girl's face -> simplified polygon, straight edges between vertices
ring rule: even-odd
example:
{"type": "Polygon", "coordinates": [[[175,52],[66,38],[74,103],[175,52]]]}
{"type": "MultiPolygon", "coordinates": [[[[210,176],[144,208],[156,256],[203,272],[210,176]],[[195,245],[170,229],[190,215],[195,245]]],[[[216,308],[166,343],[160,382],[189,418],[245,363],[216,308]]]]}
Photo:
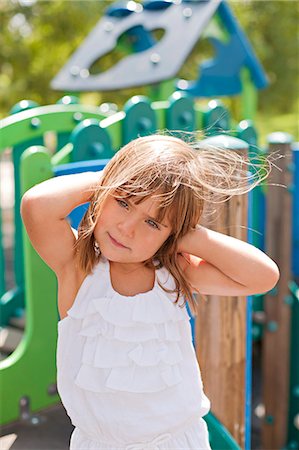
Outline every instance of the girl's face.
{"type": "Polygon", "coordinates": [[[94,232],[95,239],[103,255],[110,261],[122,263],[140,263],[152,257],[158,250],[169,236],[172,230],[171,225],[166,215],[161,224],[154,219],[157,217],[159,203],[157,199],[148,198],[139,204],[134,203],[134,198],[125,199],[114,197],[110,195],[105,202],[101,213],[98,219],[94,232]]]}

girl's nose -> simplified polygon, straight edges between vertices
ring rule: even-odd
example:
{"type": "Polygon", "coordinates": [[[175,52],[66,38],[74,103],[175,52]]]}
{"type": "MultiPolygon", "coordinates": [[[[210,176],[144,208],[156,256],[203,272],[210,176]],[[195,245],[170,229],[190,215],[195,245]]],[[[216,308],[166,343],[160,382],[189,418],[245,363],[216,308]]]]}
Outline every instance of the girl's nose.
{"type": "Polygon", "coordinates": [[[120,222],[119,221],[118,227],[122,235],[129,237],[133,237],[135,232],[136,225],[136,221],[132,218],[126,218],[126,219],[120,222]]]}

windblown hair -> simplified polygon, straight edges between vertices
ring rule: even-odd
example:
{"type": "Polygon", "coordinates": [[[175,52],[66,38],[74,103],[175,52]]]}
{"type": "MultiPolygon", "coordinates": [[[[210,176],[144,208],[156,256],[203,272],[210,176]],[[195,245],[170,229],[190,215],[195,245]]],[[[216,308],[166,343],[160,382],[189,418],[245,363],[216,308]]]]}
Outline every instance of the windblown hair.
{"type": "Polygon", "coordinates": [[[78,238],[75,246],[80,267],[89,274],[101,256],[93,232],[107,196],[114,196],[133,199],[137,204],[150,197],[159,199],[159,211],[157,219],[161,223],[167,213],[172,225],[172,232],[153,258],[144,262],[145,266],[156,268],[165,267],[174,278],[176,285],[177,302],[181,294],[187,299],[192,313],[196,315],[196,301],[192,294],[192,288],[185,279],[177,260],[177,241],[190,230],[195,228],[199,223],[206,203],[219,203],[227,200],[232,196],[246,193],[267,177],[269,171],[263,164],[253,164],[245,157],[234,151],[209,147],[200,142],[190,143],[169,135],[155,135],[135,139],[118,151],[105,167],[101,178],[91,198],[90,205],[81,222],[78,231],[78,238]]]}

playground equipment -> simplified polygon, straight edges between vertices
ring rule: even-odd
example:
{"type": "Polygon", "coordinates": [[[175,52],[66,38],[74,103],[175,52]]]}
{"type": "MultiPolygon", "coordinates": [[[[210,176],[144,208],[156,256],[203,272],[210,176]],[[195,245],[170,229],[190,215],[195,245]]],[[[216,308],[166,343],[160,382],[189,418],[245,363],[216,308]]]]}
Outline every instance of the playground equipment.
{"type": "MultiPolygon", "coordinates": [[[[177,124],[187,111],[193,119],[191,128],[202,129],[204,122],[211,132],[211,123],[218,129],[217,113],[223,127],[223,107],[219,109],[220,103],[212,101],[207,109],[199,109],[184,93],[174,93],[167,102],[155,102],[151,104],[146,98],[139,97],[129,100],[122,111],[108,117],[99,114],[97,119],[85,119],[75,126],[69,137],[69,143],[52,154],[46,148],[34,146],[22,152],[21,191],[18,196],[32,185],[52,176],[65,173],[66,165],[72,163],[72,170],[86,170],[94,165],[98,167],[98,154],[94,149],[102,149],[102,164],[106,164],[108,158],[124,143],[142,133],[142,125],[147,122],[149,133],[166,127],[170,130],[177,130],[177,124]],[[81,157],[85,153],[88,160],[94,155],[93,162],[76,162],[78,153],[81,157]],[[98,135],[95,134],[95,124],[98,129],[98,135]]],[[[2,386],[7,386],[5,400],[7,416],[2,418],[4,423],[20,417],[21,412],[28,415],[58,401],[55,389],[55,361],[57,308],[55,303],[56,283],[52,273],[36,254],[25,236],[24,246],[25,255],[26,330],[22,341],[15,351],[1,363],[2,386]],[[36,380],[32,386],[32,379],[36,380]]],[[[214,365],[218,354],[219,373],[220,377],[224,357],[232,375],[234,365],[236,379],[242,381],[243,388],[239,385],[238,395],[243,394],[236,402],[238,408],[232,407],[229,415],[226,404],[220,407],[217,417],[224,423],[230,417],[236,417],[236,410],[244,420],[238,431],[241,446],[246,436],[241,437],[246,418],[246,433],[250,431],[250,323],[251,319],[250,302],[238,301],[234,299],[215,299],[211,299],[211,310],[205,312],[207,318],[217,303],[223,310],[222,315],[231,314],[237,321],[221,321],[221,332],[230,337],[227,342],[227,355],[221,347],[218,353],[213,352],[214,365]],[[237,354],[233,354],[230,346],[236,337],[236,327],[240,330],[239,342],[245,343],[247,326],[247,344],[239,347],[237,354]],[[245,365],[247,365],[247,381],[244,375],[245,365]],[[240,404],[243,409],[242,416],[239,412],[240,404]],[[247,394],[246,411],[244,399],[247,394]],[[242,309],[242,320],[239,314],[242,309]]],[[[30,142],[30,135],[40,139],[55,126],[65,135],[70,129],[71,118],[79,111],[83,111],[81,105],[59,105],[55,106],[39,107],[18,113],[2,121],[2,134],[5,147],[15,147],[22,134],[15,133],[15,129],[26,130],[25,141],[30,142]],[[38,119],[40,127],[35,129],[30,126],[33,119],[38,119]]],[[[194,328],[195,343],[201,359],[208,348],[197,334],[200,327],[198,321],[194,328]]],[[[224,392],[229,392],[232,386],[224,369],[221,382],[224,392]]],[[[234,125],[236,136],[246,136],[246,125],[243,121],[239,126],[234,125]]],[[[211,335],[210,339],[204,338],[205,342],[215,342],[215,330],[210,322],[211,327],[206,332],[211,335]]],[[[227,111],[224,132],[232,128],[227,111]]],[[[221,140],[223,146],[231,144],[227,133],[221,140]]],[[[247,122],[248,136],[252,136],[254,130],[251,124],[247,122]]],[[[89,114],[95,117],[95,111],[85,109],[85,115],[89,114]]],[[[209,359],[204,356],[205,366],[208,374],[209,359]]],[[[207,391],[211,398],[215,395],[211,386],[207,391]]],[[[247,149],[248,144],[241,140],[241,148],[247,149]]],[[[240,206],[230,207],[231,217],[234,217],[234,209],[240,206]]],[[[213,400],[215,411],[217,410],[217,400],[213,400]]],[[[214,327],[219,330],[219,323],[214,322],[214,327]]],[[[2,302],[1,309],[6,308],[2,302]]],[[[229,428],[232,433],[237,431],[229,428]]]]}
{"type": "Polygon", "coordinates": [[[184,0],[177,2],[158,0],[152,0],[141,3],[129,2],[112,5],[90,34],[52,81],[53,89],[72,92],[116,90],[131,87],[151,85],[149,96],[162,100],[161,93],[166,90],[156,84],[168,79],[167,96],[175,90],[181,90],[195,97],[210,97],[242,95],[243,117],[253,118],[256,106],[256,89],[261,89],[267,86],[266,76],[245,35],[226,2],[221,0],[206,1],[184,0]],[[200,37],[208,39],[215,52],[215,57],[202,63],[199,68],[199,77],[196,81],[174,79],[194,46],[200,37]],[[102,58],[118,47],[122,50],[123,58],[107,70],[102,58]],[[163,32],[163,36],[158,36],[157,31],[163,32]],[[172,57],[175,48],[176,58],[172,57]]]}
{"type": "MultiPolygon", "coordinates": [[[[144,61],[150,61],[150,83],[165,80],[148,88],[149,97],[136,96],[127,101],[121,111],[116,111],[108,104],[97,107],[82,106],[76,97],[64,96],[56,105],[39,106],[31,102],[20,102],[1,123],[1,152],[10,147],[14,169],[15,205],[14,230],[14,286],[9,286],[4,276],[0,274],[0,305],[2,330],[7,331],[22,320],[25,331],[19,332],[20,345],[2,350],[1,374],[2,398],[5,407],[0,418],[2,424],[21,418],[34,420],[37,411],[57,402],[55,357],[57,330],[56,281],[54,275],[33,250],[26,235],[22,237],[19,210],[21,195],[31,186],[48,178],[72,171],[97,170],[123,145],[139,135],[146,135],[165,128],[173,132],[200,130],[212,138],[215,146],[226,146],[234,151],[250,151],[252,155],[259,154],[257,133],[252,122],[243,118],[254,118],[256,89],[266,86],[265,76],[244,35],[225,2],[183,1],[179,3],[168,1],[153,0],[138,5],[133,2],[110,8],[95,30],[52,84],[56,87],[79,90],[79,80],[85,90],[95,85],[102,90],[106,88],[121,89],[121,80],[134,80],[133,71],[127,72],[125,68],[134,61],[139,85],[145,83],[144,61]],[[216,50],[216,59],[201,64],[199,79],[194,82],[172,79],[200,35],[210,38],[216,50]],[[114,46],[117,40],[128,56],[106,72],[94,76],[98,58],[114,46]],[[221,96],[230,94],[240,94],[242,104],[241,117],[234,118],[221,101],[214,99],[204,104],[195,103],[191,95],[206,97],[213,95],[221,96]],[[166,57],[176,33],[183,23],[190,32],[185,40],[186,44],[175,66],[166,57]],[[92,41],[105,32],[107,47],[94,49],[92,41]],[[113,73],[119,75],[118,84],[107,84],[113,73]],[[160,26],[165,32],[157,43],[156,31],[160,26]],[[62,73],[66,78],[68,85],[57,85],[62,73]],[[223,72],[223,60],[233,71],[223,72]],[[234,62],[226,60],[228,53],[236,58],[234,62]],[[191,26],[199,17],[198,26],[191,26]],[[93,56],[87,60],[83,54],[93,56]]],[[[207,417],[210,428],[213,449],[231,449],[240,447],[250,448],[251,320],[253,306],[253,338],[262,340],[269,331],[274,335],[276,329],[290,327],[290,337],[283,337],[290,365],[285,365],[283,393],[275,391],[284,404],[284,417],[280,413],[279,420],[283,431],[276,432],[276,411],[271,410],[271,399],[265,395],[265,423],[268,430],[264,437],[264,448],[298,448],[298,394],[299,378],[298,361],[295,356],[298,351],[298,285],[299,279],[298,260],[298,167],[298,146],[293,146],[294,162],[289,173],[293,180],[286,181],[294,187],[285,192],[293,206],[293,238],[280,248],[292,252],[284,261],[292,261],[292,270],[285,271],[278,287],[279,297],[275,291],[271,293],[273,303],[288,303],[283,299],[288,296],[289,308],[287,322],[281,318],[273,321],[264,307],[265,296],[255,296],[251,299],[223,298],[211,298],[208,305],[201,305],[200,316],[205,315],[205,322],[200,318],[192,325],[195,345],[203,370],[203,376],[208,395],[212,400],[214,414],[207,417]],[[222,386],[222,392],[217,391],[217,386],[222,386]]],[[[239,217],[236,226],[248,227],[248,239],[258,247],[267,250],[271,231],[268,227],[270,187],[258,187],[253,191],[247,208],[245,199],[233,199],[225,213],[227,222],[218,222],[215,226],[231,225],[231,218],[239,217]]],[[[7,262],[2,240],[3,212],[0,207],[0,268],[4,268],[7,262]]],[[[264,385],[274,386],[267,377],[275,370],[276,358],[267,358],[268,372],[264,374],[264,385]]],[[[78,210],[70,217],[76,227],[83,212],[78,210]]],[[[284,213],[285,223],[291,223],[291,208],[284,213]]],[[[245,227],[237,237],[247,239],[245,227]]],[[[281,139],[275,143],[281,148],[281,139]]],[[[283,335],[278,333],[275,342],[283,335]]],[[[271,239],[277,241],[275,234],[271,239]]]]}

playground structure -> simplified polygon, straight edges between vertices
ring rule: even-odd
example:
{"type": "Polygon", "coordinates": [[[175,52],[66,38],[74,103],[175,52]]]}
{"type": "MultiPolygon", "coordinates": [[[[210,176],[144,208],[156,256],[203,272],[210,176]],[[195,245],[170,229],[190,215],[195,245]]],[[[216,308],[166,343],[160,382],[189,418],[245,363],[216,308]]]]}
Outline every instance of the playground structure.
{"type": "MultiPolygon", "coordinates": [[[[3,244],[0,249],[1,291],[1,325],[7,329],[21,316],[26,325],[22,339],[16,349],[8,349],[0,366],[4,409],[0,420],[3,424],[35,413],[48,405],[57,403],[55,355],[57,332],[56,280],[53,274],[33,250],[26,235],[22,233],[19,209],[21,195],[33,185],[51,177],[83,170],[100,170],[120,147],[139,135],[146,135],[165,128],[175,133],[183,131],[204,130],[215,147],[224,146],[232,150],[259,154],[257,134],[252,121],[233,119],[226,107],[218,100],[212,100],[203,106],[194,101],[188,92],[180,90],[160,100],[138,96],[130,98],[121,111],[113,111],[106,105],[91,107],[81,105],[76,97],[64,97],[55,105],[41,107],[31,102],[21,102],[13,108],[12,114],[1,122],[1,152],[10,147],[14,168],[15,200],[14,287],[8,290],[4,274],[5,260],[3,244]],[[57,139],[50,151],[47,142],[49,132],[57,139]]],[[[298,189],[298,147],[287,135],[276,135],[271,138],[269,149],[277,148],[289,155],[293,154],[293,163],[285,157],[282,175],[287,178],[275,181],[288,187],[273,207],[273,186],[257,187],[249,197],[233,198],[224,208],[217,223],[211,225],[220,231],[229,228],[236,237],[247,239],[270,254],[279,263],[282,275],[276,291],[264,296],[255,296],[245,302],[243,298],[210,298],[207,305],[200,305],[199,318],[193,323],[194,343],[201,364],[206,391],[212,402],[212,413],[207,418],[210,427],[212,449],[250,447],[251,351],[252,339],[265,341],[264,352],[265,415],[264,419],[263,448],[298,448],[298,398],[299,370],[295,355],[298,350],[298,283],[299,279],[298,256],[298,189]],[[282,349],[284,359],[283,370],[277,372],[277,349],[282,349]],[[283,238],[278,243],[277,230],[283,238]],[[293,236],[290,231],[293,216],[293,236]],[[282,216],[281,205],[286,205],[282,216]],[[275,221],[275,229],[270,228],[275,221]]],[[[170,2],[152,1],[146,12],[161,13],[176,7],[195,11],[198,6],[188,1],[176,6],[170,2]]],[[[254,113],[253,103],[246,104],[245,91],[254,91],[254,83],[249,84],[247,75],[247,86],[240,86],[243,97],[243,111],[254,113]]],[[[116,17],[120,24],[132,17],[132,13],[119,12],[120,16],[115,15],[121,8],[111,9],[107,18],[116,17]]],[[[169,81],[164,85],[149,88],[149,93],[166,92],[169,87],[169,81]]],[[[81,207],[70,216],[73,226],[77,226],[82,212],[81,207]]],[[[129,21],[121,30],[130,30],[136,44],[136,30],[129,21]]],[[[215,85],[219,89],[215,95],[225,95],[218,74],[215,85]]],[[[215,12],[213,8],[207,9],[206,24],[215,12]]],[[[234,78],[239,80],[242,69],[239,64],[234,78]]],[[[228,6],[218,1],[218,6],[228,13],[228,6]]],[[[143,38],[151,50],[149,36],[143,34],[143,38]]]]}

